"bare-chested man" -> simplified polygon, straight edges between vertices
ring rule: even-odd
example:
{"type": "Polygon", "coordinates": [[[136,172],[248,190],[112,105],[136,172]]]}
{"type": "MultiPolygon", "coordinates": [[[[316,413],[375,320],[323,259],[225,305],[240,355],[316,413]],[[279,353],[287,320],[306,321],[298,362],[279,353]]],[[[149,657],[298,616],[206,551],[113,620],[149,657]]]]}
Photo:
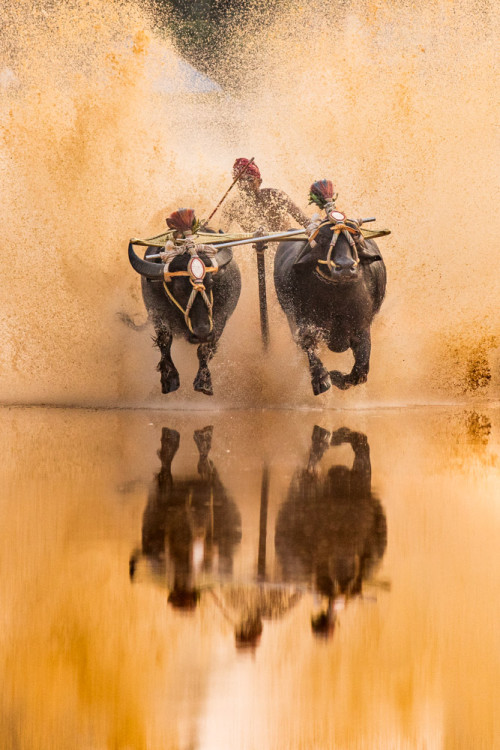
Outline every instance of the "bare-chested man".
{"type": "MultiPolygon", "coordinates": [[[[223,227],[228,228],[235,222],[245,233],[260,228],[273,232],[285,231],[291,228],[291,218],[304,227],[310,223],[309,217],[299,209],[283,191],[273,188],[261,188],[262,179],[259,169],[255,163],[251,163],[237,182],[240,194],[227,205],[223,212],[223,227]]],[[[235,178],[250,161],[244,158],[238,158],[233,165],[233,174],[235,178]]]]}

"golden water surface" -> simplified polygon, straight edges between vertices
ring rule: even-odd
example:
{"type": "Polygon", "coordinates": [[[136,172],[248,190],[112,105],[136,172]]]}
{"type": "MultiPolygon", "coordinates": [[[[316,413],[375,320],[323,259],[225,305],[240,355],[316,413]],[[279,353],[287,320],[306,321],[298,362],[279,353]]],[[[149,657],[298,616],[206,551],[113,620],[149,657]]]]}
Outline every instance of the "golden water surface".
{"type": "MultiPolygon", "coordinates": [[[[215,75],[223,91],[198,95],[187,88],[167,18],[153,15],[150,3],[121,0],[2,0],[0,51],[0,603],[0,750],[493,750],[500,747],[499,523],[500,519],[500,361],[498,241],[498,4],[488,0],[351,0],[345,2],[257,3],[237,28],[226,29],[226,52],[215,75]],[[378,242],[388,270],[387,297],[373,324],[369,382],[344,392],[312,393],[305,355],[295,346],[272,286],[272,252],[266,256],[271,347],[264,357],[261,350],[255,260],[249,247],[234,252],[242,273],[242,294],[212,363],[213,400],[191,389],[197,366],[195,347],[175,340],[171,353],[182,380],[178,392],[162,396],[151,325],[136,332],[122,323],[122,312],[141,325],[146,319],[139,278],[127,262],[127,240],[163,232],[166,214],[189,205],[207,218],[230,183],[233,161],[254,155],[266,187],[282,188],[305,211],[310,183],[331,178],[339,194],[338,207],[353,216],[373,216],[393,233],[378,242]]],[[[321,352],[326,368],[351,369],[352,356],[321,352]]]]}
{"type": "Polygon", "coordinates": [[[290,411],[217,412],[101,411],[9,407],[1,410],[0,593],[1,692],[0,747],[21,750],[165,750],[258,750],[385,748],[490,749],[500,746],[500,668],[498,535],[500,523],[499,409],[425,409],[352,412],[290,411]],[[330,629],[316,634],[311,624],[327,607],[319,576],[359,570],[359,561],[368,560],[358,587],[336,611],[330,629]],[[237,626],[258,610],[263,633],[244,647],[236,641],[237,626]],[[171,593],[197,592],[189,601],[171,593]]]}
{"type": "MultiPolygon", "coordinates": [[[[3,0],[5,23],[0,52],[0,258],[5,274],[0,285],[0,402],[165,407],[155,368],[158,359],[148,330],[134,332],[119,320],[123,311],[140,324],[146,319],[139,280],[127,259],[128,239],[162,233],[168,213],[182,206],[192,206],[200,218],[208,217],[228,187],[235,157],[253,155],[263,175],[263,186],[282,188],[308,214],[308,191],[313,180],[332,179],[339,194],[338,206],[352,216],[373,216],[393,234],[378,241],[388,269],[388,295],[374,323],[370,378],[363,389],[313,398],[302,353],[295,347],[272,287],[272,248],[267,259],[272,347],[266,360],[256,355],[260,337],[255,262],[249,246],[234,251],[243,276],[242,297],[225,330],[213,365],[215,405],[244,407],[285,405],[330,406],[445,402],[465,397],[498,398],[500,365],[498,238],[500,231],[498,184],[498,6],[490,0],[355,0],[339,3],[285,3],[247,14],[247,25],[229,29],[227,52],[217,73],[222,94],[192,94],[177,64],[183,48],[175,48],[167,32],[160,33],[145,3],[91,0],[3,0]]],[[[206,397],[192,392],[194,348],[175,341],[172,356],[180,365],[181,389],[168,397],[168,405],[207,408],[206,397]]],[[[348,355],[327,367],[348,367],[348,355]]],[[[219,229],[220,211],[211,222],[219,229]]]]}

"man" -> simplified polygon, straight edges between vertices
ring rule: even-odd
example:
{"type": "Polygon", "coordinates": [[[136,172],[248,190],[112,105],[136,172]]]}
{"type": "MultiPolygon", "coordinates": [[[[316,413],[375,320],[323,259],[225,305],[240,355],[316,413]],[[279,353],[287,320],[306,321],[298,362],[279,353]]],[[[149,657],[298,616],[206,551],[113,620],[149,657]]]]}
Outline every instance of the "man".
{"type": "Polygon", "coordinates": [[[273,188],[261,188],[262,179],[259,169],[255,163],[249,164],[249,160],[244,158],[238,158],[233,165],[233,176],[236,177],[246,165],[247,167],[237,183],[240,195],[228,204],[223,212],[223,225],[228,228],[233,222],[239,225],[243,231],[248,232],[260,228],[272,232],[285,231],[290,229],[291,221],[290,217],[300,225],[306,227],[310,222],[309,217],[299,209],[283,191],[273,188]]]}

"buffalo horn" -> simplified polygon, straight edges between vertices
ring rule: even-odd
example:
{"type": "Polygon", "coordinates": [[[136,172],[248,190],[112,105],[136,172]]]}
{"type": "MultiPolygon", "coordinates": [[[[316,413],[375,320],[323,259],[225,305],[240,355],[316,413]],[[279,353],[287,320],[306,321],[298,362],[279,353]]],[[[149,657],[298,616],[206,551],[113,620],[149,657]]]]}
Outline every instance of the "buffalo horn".
{"type": "Polygon", "coordinates": [[[295,266],[310,263],[315,257],[313,251],[308,243],[306,243],[299,253],[296,260],[293,265],[295,266]]]}
{"type": "Polygon", "coordinates": [[[147,278],[160,280],[164,278],[164,274],[165,264],[161,263],[156,263],[141,259],[135,252],[133,248],[133,244],[129,242],[128,253],[130,262],[135,271],[147,278]]]}

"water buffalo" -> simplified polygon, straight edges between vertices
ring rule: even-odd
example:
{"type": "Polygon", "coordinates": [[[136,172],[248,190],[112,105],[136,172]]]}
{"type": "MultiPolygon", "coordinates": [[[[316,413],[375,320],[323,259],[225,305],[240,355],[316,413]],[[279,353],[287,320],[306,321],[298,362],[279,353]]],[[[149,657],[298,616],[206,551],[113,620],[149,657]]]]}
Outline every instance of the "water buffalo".
{"type": "Polygon", "coordinates": [[[148,256],[159,253],[157,247],[148,247],[144,259],[139,258],[130,242],[129,247],[129,259],[132,266],[142,277],[142,294],[149,318],[154,326],[156,334],[155,343],[162,353],[158,368],[161,374],[162,393],[169,393],[178,389],[180,384],[179,374],[171,358],[171,345],[174,337],[184,337],[191,343],[199,345],[197,351],[199,368],[193,384],[195,390],[208,395],[213,395],[211,375],[208,365],[215,352],[226,323],[236,307],[241,289],[241,275],[231,250],[226,247],[213,256],[202,249],[197,250],[195,245],[186,246],[186,252],[174,253],[172,258],[166,262],[159,260],[148,260],[148,256]]]}
{"type": "Polygon", "coordinates": [[[241,518],[239,510],[224,488],[214,464],[208,457],[211,448],[212,430],[211,426],[194,432],[194,439],[199,452],[198,473],[174,480],[170,467],[180,445],[180,436],[177,431],[166,428],[162,428],[161,447],[158,453],[161,460],[161,468],[150,491],[147,506],[143,515],[141,549],[134,552],[130,559],[130,578],[136,578],[138,562],[143,558],[147,559],[155,581],[167,586],[170,590],[168,601],[176,608],[192,609],[196,606],[199,596],[197,580],[202,573],[216,573],[222,577],[232,575],[234,550],[241,540],[241,518]],[[211,570],[216,559],[217,571],[211,570]]]}
{"type": "Polygon", "coordinates": [[[328,608],[312,625],[317,630],[333,628],[336,609],[343,607],[349,598],[361,594],[363,582],[370,577],[385,551],[387,540],[386,517],[380,502],[371,490],[371,468],[369,447],[366,435],[343,428],[331,433],[315,425],[307,466],[296,471],[290,486],[287,497],[278,514],[275,533],[275,545],[285,581],[309,583],[321,595],[328,599],[328,608]],[[335,464],[325,472],[319,471],[319,463],[328,447],[349,443],[355,452],[352,468],[335,464]]]}
{"type": "Polygon", "coordinates": [[[358,222],[346,219],[341,213],[335,211],[338,220],[332,218],[322,223],[308,241],[286,241],[279,244],[275,257],[274,278],[278,300],[287,317],[295,342],[307,353],[314,395],[319,395],[334,385],[343,390],[367,381],[371,346],[370,327],[374,316],[379,310],[384,299],[386,284],[386,268],[374,240],[365,240],[361,234],[358,222]],[[354,356],[354,365],[350,373],[346,375],[337,370],[327,371],[316,353],[320,343],[325,343],[332,352],[343,352],[351,348],[354,356]]]}

